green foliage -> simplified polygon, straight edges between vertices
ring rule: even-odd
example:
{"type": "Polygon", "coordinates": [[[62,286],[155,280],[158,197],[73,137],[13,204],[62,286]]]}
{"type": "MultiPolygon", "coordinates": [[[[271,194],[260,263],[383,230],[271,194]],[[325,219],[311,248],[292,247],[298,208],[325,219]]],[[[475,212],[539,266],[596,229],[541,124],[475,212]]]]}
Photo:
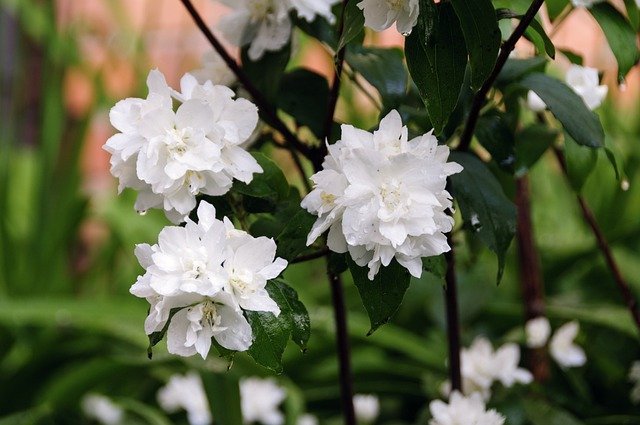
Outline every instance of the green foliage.
{"type": "Polygon", "coordinates": [[[241,57],[243,69],[257,89],[259,89],[269,101],[275,102],[279,89],[280,84],[291,55],[291,46],[288,44],[278,51],[268,51],[257,61],[252,61],[248,56],[248,47],[243,48],[241,52],[241,57]]]}
{"type": "Polygon", "coordinates": [[[577,144],[571,137],[565,134],[565,138],[564,149],[567,168],[567,176],[572,187],[576,192],[580,192],[590,174],[594,170],[598,156],[598,152],[591,148],[577,144]]]}
{"type": "Polygon", "coordinates": [[[327,112],[327,104],[318,99],[327,99],[329,92],[329,86],[325,78],[313,72],[303,69],[297,69],[284,75],[281,84],[277,98],[277,104],[279,108],[292,116],[299,125],[306,126],[319,138],[323,138],[324,122],[327,112]]]}

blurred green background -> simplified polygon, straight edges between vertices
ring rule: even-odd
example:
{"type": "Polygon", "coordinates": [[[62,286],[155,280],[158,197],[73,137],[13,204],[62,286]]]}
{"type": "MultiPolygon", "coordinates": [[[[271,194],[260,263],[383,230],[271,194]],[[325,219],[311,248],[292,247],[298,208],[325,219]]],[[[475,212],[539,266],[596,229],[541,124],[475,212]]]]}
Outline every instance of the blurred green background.
{"type": "MultiPolygon", "coordinates": [[[[229,371],[227,362],[212,355],[207,361],[170,357],[160,345],[152,361],[146,358],[147,339],[142,330],[148,304],[129,295],[128,289],[141,271],[132,252],[136,243],[154,243],[166,219],[157,210],[141,218],[134,212],[132,191],[118,197],[98,148],[110,134],[105,113],[120,97],[144,95],[144,77],[160,56],[150,54],[148,33],[142,37],[127,17],[126,2],[96,1],[113,21],[102,27],[64,18],[64,9],[74,2],[0,1],[0,366],[0,423],[88,423],[78,405],[85,394],[95,392],[108,395],[127,409],[127,423],[187,423],[183,412],[167,416],[157,406],[156,393],[172,374],[195,369],[233,383],[241,376],[270,374],[244,355],[238,355],[229,371]],[[108,42],[107,59],[97,67],[91,48],[108,42]],[[119,86],[119,78],[131,83],[119,86]]],[[[531,172],[534,226],[543,266],[549,315],[554,327],[576,318],[583,328],[578,342],[587,350],[587,366],[566,372],[555,368],[548,386],[496,391],[492,404],[508,416],[510,423],[550,424],[534,410],[536,405],[581,419],[576,423],[599,424],[640,423],[640,410],[629,401],[630,384],[626,378],[631,362],[640,358],[638,336],[575,200],[552,154],[547,153],[531,172]]],[[[401,309],[391,323],[367,338],[368,320],[349,275],[345,275],[356,392],[378,394],[382,403],[380,423],[418,423],[429,400],[439,397],[439,386],[446,377],[446,348],[441,280],[430,274],[413,281],[401,309]]],[[[609,139],[623,154],[630,189],[623,191],[602,154],[583,192],[611,243],[622,270],[637,295],[640,288],[640,102],[615,102],[611,99],[599,111],[609,139]]],[[[308,351],[303,355],[292,343],[285,354],[285,373],[277,378],[289,393],[283,408],[291,425],[299,413],[309,411],[330,422],[339,414],[338,386],[330,296],[322,260],[289,267],[285,274],[311,313],[313,331],[308,351]]],[[[458,233],[460,305],[464,345],[480,334],[488,335],[496,345],[506,341],[523,342],[523,313],[513,246],[502,285],[495,286],[496,259],[476,242],[458,233]]],[[[347,85],[340,112],[353,123],[368,126],[377,121],[375,110],[366,107],[364,116],[354,88],[347,85]]],[[[304,63],[306,47],[302,44],[293,63],[304,63]]],[[[278,152],[273,154],[285,170],[293,169],[278,152]]],[[[167,65],[189,70],[189,62],[167,65]]],[[[184,41],[198,37],[192,28],[184,41]]],[[[293,171],[287,176],[297,184],[293,171]]]]}

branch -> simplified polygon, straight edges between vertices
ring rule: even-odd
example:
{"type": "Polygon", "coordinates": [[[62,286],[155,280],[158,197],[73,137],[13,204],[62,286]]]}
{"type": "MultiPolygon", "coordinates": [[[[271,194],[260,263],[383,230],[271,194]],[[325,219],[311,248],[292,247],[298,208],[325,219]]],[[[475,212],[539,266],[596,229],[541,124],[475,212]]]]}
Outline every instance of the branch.
{"type": "Polygon", "coordinates": [[[491,73],[480,89],[475,95],[473,99],[471,108],[458,146],[458,150],[465,151],[469,149],[478,119],[486,97],[507,61],[517,42],[523,35],[527,28],[533,20],[538,11],[544,2],[544,0],[534,0],[509,38],[503,43],[495,65],[491,73]]]}
{"type": "Polygon", "coordinates": [[[356,421],[353,403],[353,389],[349,342],[347,330],[347,320],[342,281],[339,275],[329,271],[327,261],[327,270],[331,288],[336,331],[336,336],[337,350],[339,365],[339,376],[341,403],[344,417],[346,425],[355,425],[356,421]]]}
{"type": "Polygon", "coordinates": [[[444,289],[445,295],[447,331],[449,354],[449,377],[451,384],[451,391],[462,391],[462,384],[460,354],[461,349],[460,340],[460,330],[455,269],[455,256],[453,240],[451,233],[447,236],[450,250],[444,254],[447,261],[447,267],[445,279],[446,285],[444,289]]]}
{"type": "MultiPolygon", "coordinates": [[[[624,278],[613,256],[612,250],[606,237],[599,226],[595,217],[585,200],[581,195],[577,194],[577,199],[581,209],[584,219],[590,227],[596,239],[598,247],[603,254],[607,265],[612,274],[622,296],[638,329],[640,330],[640,313],[638,309],[638,302],[633,293],[628,283],[624,278]]],[[[568,176],[566,162],[562,152],[558,148],[554,148],[554,152],[565,175],[568,176]]]]}
{"type": "MultiPolygon", "coordinates": [[[[517,237],[520,277],[525,313],[525,322],[544,315],[544,288],[538,252],[534,239],[530,207],[530,191],[529,176],[516,179],[517,230],[517,237]]],[[[544,348],[528,350],[529,367],[536,381],[543,382],[549,377],[549,364],[547,352],[544,348]]]]}
{"type": "MultiPolygon", "coordinates": [[[[346,49],[346,46],[342,46],[338,51],[336,55],[336,66],[333,83],[330,91],[327,109],[327,114],[323,129],[324,138],[323,136],[321,139],[320,151],[323,158],[326,154],[326,146],[325,142],[330,138],[333,127],[333,122],[341,85],[341,77],[343,68],[346,49]]],[[[345,12],[349,0],[343,0],[342,5],[342,12],[340,17],[338,33],[338,40],[341,40],[344,30],[345,12]]],[[[317,171],[321,168],[321,164],[313,164],[317,171]]]]}
{"type": "Polygon", "coordinates": [[[325,246],[325,247],[315,252],[309,253],[310,254],[301,255],[293,259],[288,263],[290,264],[294,264],[308,261],[313,260],[324,257],[329,254],[330,251],[328,247],[325,246]]]}
{"type": "Polygon", "coordinates": [[[209,28],[195,8],[190,0],[180,0],[183,4],[199,29],[222,59],[235,75],[238,80],[251,96],[258,107],[262,112],[267,120],[276,130],[282,134],[287,143],[293,146],[308,158],[312,158],[312,149],[305,145],[293,134],[282,120],[278,116],[275,109],[269,102],[258,88],[254,85],[246,74],[234,59],[230,55],[209,28]]]}

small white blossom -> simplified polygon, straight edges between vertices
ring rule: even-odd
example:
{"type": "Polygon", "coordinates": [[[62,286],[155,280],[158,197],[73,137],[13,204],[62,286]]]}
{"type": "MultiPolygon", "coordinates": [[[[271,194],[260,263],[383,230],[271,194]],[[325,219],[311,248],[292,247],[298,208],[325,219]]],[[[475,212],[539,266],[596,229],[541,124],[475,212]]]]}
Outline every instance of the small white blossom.
{"type": "Polygon", "coordinates": [[[542,348],[547,342],[551,333],[551,327],[547,318],[542,316],[529,320],[525,325],[525,330],[527,342],[527,346],[531,348],[542,348]]]}
{"type": "Polygon", "coordinates": [[[251,181],[253,174],[262,171],[253,157],[240,147],[251,135],[258,122],[257,108],[245,99],[233,100],[234,94],[228,87],[214,85],[209,81],[200,86],[194,76],[187,74],[182,80],[182,93],[170,89],[161,73],[154,69],[148,76],[149,96],[145,99],[126,99],[115,105],[110,114],[111,122],[120,132],[110,138],[103,147],[111,154],[111,173],[120,180],[119,189],[129,187],[139,191],[136,207],[140,212],[152,208],[163,208],[174,224],[183,221],[196,205],[195,196],[201,193],[214,196],[225,194],[231,187],[233,178],[246,182],[251,181]],[[172,104],[172,95],[182,103],[174,112],[172,104]]]}
{"type": "Polygon", "coordinates": [[[81,404],[82,410],[86,417],[93,419],[102,424],[107,425],[117,425],[123,423],[124,412],[122,408],[117,405],[109,398],[103,395],[97,394],[88,394],[83,397],[81,404]]]}
{"type": "Polygon", "coordinates": [[[395,21],[398,32],[404,35],[408,35],[417,22],[419,11],[419,4],[418,0],[362,0],[357,5],[363,12],[365,19],[365,26],[379,32],[389,28],[395,21]]]}
{"type": "Polygon", "coordinates": [[[230,86],[234,84],[236,80],[235,74],[234,74],[221,57],[214,49],[204,54],[202,58],[202,68],[200,68],[190,72],[190,74],[194,76],[200,84],[204,84],[208,81],[215,85],[230,86]]]}
{"type": "Polygon", "coordinates": [[[630,396],[630,400],[635,404],[640,404],[640,361],[634,361],[630,369],[628,376],[628,380],[634,385],[631,391],[630,396]]]}
{"type": "Polygon", "coordinates": [[[495,410],[487,410],[480,394],[476,393],[466,397],[454,390],[451,396],[448,404],[440,400],[435,400],[430,403],[429,407],[432,417],[428,425],[503,425],[506,419],[495,410]]]}
{"type": "Polygon", "coordinates": [[[162,409],[170,413],[183,409],[187,412],[187,418],[190,425],[208,425],[212,423],[212,419],[209,405],[200,376],[196,372],[192,372],[185,375],[172,375],[167,384],[159,390],[157,396],[158,402],[162,409]]]}
{"type": "Polygon", "coordinates": [[[292,6],[296,11],[298,15],[309,22],[313,22],[317,16],[323,16],[328,22],[333,24],[335,21],[335,17],[333,14],[331,9],[333,5],[339,2],[341,0],[289,0],[292,6]]]}
{"type": "MultiPolygon", "coordinates": [[[[606,97],[608,90],[608,86],[604,85],[600,85],[598,73],[597,69],[572,64],[567,71],[565,77],[565,81],[572,90],[582,98],[586,106],[591,110],[598,108],[606,97]]],[[[533,91],[527,92],[527,105],[533,112],[540,112],[545,110],[547,106],[543,100],[533,91]]]]}
{"type": "Polygon", "coordinates": [[[319,425],[319,421],[317,417],[313,415],[309,414],[304,414],[297,418],[296,425],[319,425]]]}
{"type": "Polygon", "coordinates": [[[278,410],[278,406],[283,402],[286,396],[285,390],[276,384],[275,379],[247,378],[242,378],[240,383],[241,407],[244,423],[260,422],[265,425],[282,425],[284,422],[284,415],[278,410]]]}
{"type": "Polygon", "coordinates": [[[369,394],[356,394],[353,398],[353,402],[356,419],[360,422],[365,423],[373,423],[379,415],[380,406],[379,405],[379,400],[377,396],[369,394]]]}
{"type": "Polygon", "coordinates": [[[586,355],[582,348],[581,348],[574,343],[574,340],[578,334],[579,330],[579,323],[574,321],[565,324],[556,331],[551,340],[550,345],[550,352],[552,356],[559,365],[563,367],[578,367],[584,365],[586,362],[586,355]]]}
{"type": "Polygon", "coordinates": [[[580,7],[589,8],[595,4],[604,0],[571,0],[572,5],[575,7],[580,7]]]}
{"type": "Polygon", "coordinates": [[[348,252],[358,265],[369,267],[368,279],[373,279],[381,266],[388,266],[393,257],[415,277],[420,277],[422,272],[421,257],[438,255],[450,249],[444,234],[452,230],[453,220],[446,212],[452,205],[451,196],[445,189],[447,176],[460,172],[462,168],[459,164],[447,161],[449,150],[447,146],[438,146],[437,139],[430,133],[408,140],[408,132],[397,111],[393,110],[380,123],[379,130],[371,133],[343,124],[341,140],[328,147],[329,153],[325,158],[322,170],[311,177],[315,187],[302,201],[301,206],[318,217],[307,239],[308,246],[328,229],[328,247],[335,252],[348,252]]]}
{"type": "Polygon", "coordinates": [[[184,227],[168,226],[161,231],[156,245],[141,244],[136,247],[136,255],[145,272],[129,290],[133,295],[147,299],[151,306],[145,324],[145,330],[148,335],[162,330],[171,318],[167,333],[167,346],[170,353],[188,357],[197,353],[206,358],[214,338],[221,346],[231,350],[244,351],[248,349],[252,341],[252,329],[243,315],[241,310],[269,311],[278,316],[280,309],[264,289],[268,279],[274,278],[286,267],[287,262],[280,258],[275,258],[276,246],[274,241],[265,237],[255,238],[243,231],[235,229],[226,217],[224,222],[216,219],[214,207],[203,200],[197,210],[198,224],[188,219],[184,227]]]}

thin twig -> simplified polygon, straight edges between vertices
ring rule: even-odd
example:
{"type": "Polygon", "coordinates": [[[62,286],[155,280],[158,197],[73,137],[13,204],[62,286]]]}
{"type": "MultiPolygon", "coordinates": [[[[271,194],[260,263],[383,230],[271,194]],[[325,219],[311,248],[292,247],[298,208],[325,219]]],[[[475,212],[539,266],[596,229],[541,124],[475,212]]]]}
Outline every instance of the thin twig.
{"type": "MultiPolygon", "coordinates": [[[[593,213],[583,197],[577,193],[577,199],[581,209],[583,217],[591,229],[596,239],[598,247],[604,256],[607,265],[613,276],[623,298],[637,327],[640,331],[640,313],[638,309],[638,302],[633,293],[628,283],[624,278],[614,257],[610,246],[593,213]]],[[[566,161],[563,154],[558,148],[554,148],[554,152],[565,175],[568,177],[566,161]]]]}
{"type": "Polygon", "coordinates": [[[287,143],[293,146],[304,155],[310,159],[312,156],[313,150],[303,143],[293,134],[282,120],[278,116],[275,109],[256,86],[252,83],[250,79],[234,59],[230,55],[209,28],[195,8],[190,0],[180,0],[188,11],[197,26],[215,50],[234,74],[238,80],[251,96],[255,103],[264,115],[269,124],[282,134],[287,143]]]}
{"type": "MultiPolygon", "coordinates": [[[[520,277],[525,313],[525,322],[544,315],[545,310],[544,297],[544,288],[538,251],[535,244],[531,214],[529,176],[524,176],[516,179],[517,232],[517,237],[520,277]]],[[[528,349],[528,360],[530,369],[536,381],[543,382],[549,377],[549,359],[545,348],[528,349]]]]}
{"type": "Polygon", "coordinates": [[[544,2],[544,0],[534,0],[518,24],[509,38],[503,43],[495,65],[490,75],[473,98],[472,105],[462,134],[460,140],[458,150],[463,151],[467,151],[472,140],[477,122],[486,97],[507,61],[517,42],[522,36],[544,2]]]}
{"type": "MultiPolygon", "coordinates": [[[[321,142],[320,149],[322,153],[320,157],[324,157],[326,153],[326,141],[328,141],[332,133],[335,110],[339,96],[342,72],[346,50],[346,46],[342,46],[337,52],[336,57],[334,79],[330,92],[327,107],[327,113],[323,129],[323,133],[324,137],[321,138],[321,142]]],[[[339,22],[338,33],[338,40],[340,40],[343,34],[346,8],[349,0],[343,0],[342,5],[342,11],[339,22]]],[[[321,164],[313,164],[317,171],[321,168],[321,164]]]]}
{"type": "Polygon", "coordinates": [[[318,259],[324,257],[329,254],[330,251],[328,247],[325,246],[325,247],[315,252],[309,253],[310,254],[301,255],[293,259],[288,263],[290,264],[294,264],[308,261],[318,259]]]}
{"type": "Polygon", "coordinates": [[[450,233],[447,238],[451,250],[445,253],[445,257],[447,261],[447,268],[445,278],[446,285],[444,289],[447,325],[447,331],[449,355],[449,376],[452,391],[462,391],[462,384],[460,354],[461,349],[460,340],[460,331],[458,307],[457,292],[457,287],[455,269],[455,256],[453,239],[450,233]]]}
{"type": "Polygon", "coordinates": [[[339,365],[339,378],[341,402],[344,420],[346,425],[355,425],[356,421],[353,403],[353,390],[350,351],[349,339],[347,331],[347,314],[344,300],[343,285],[340,276],[328,270],[328,275],[331,289],[336,331],[336,336],[337,350],[339,365]]]}
{"type": "Polygon", "coordinates": [[[343,71],[354,85],[359,89],[361,93],[365,95],[374,106],[379,110],[383,110],[383,105],[367,90],[357,78],[357,74],[353,71],[343,67],[343,71]]]}

